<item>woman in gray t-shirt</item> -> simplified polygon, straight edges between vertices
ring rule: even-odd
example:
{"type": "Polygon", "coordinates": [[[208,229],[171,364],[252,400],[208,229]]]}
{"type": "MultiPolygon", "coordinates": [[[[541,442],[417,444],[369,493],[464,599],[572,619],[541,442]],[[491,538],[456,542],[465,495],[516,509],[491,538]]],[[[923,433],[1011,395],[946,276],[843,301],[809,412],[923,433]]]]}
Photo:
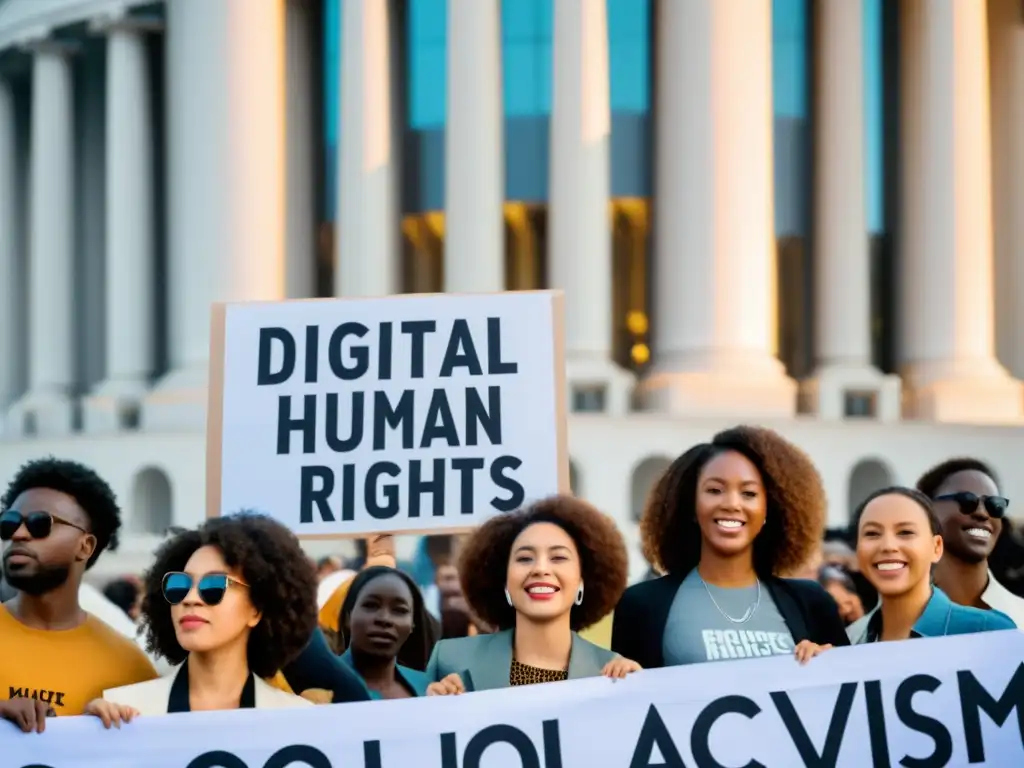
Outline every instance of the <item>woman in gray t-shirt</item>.
{"type": "Polygon", "coordinates": [[[803,565],[820,542],[825,519],[825,495],[819,474],[805,453],[772,430],[741,426],[718,433],[710,443],[695,446],[678,458],[655,486],[641,522],[645,556],[667,575],[628,588],[615,611],[612,648],[645,668],[791,654],[804,662],[831,646],[849,644],[835,602],[817,582],[778,577],[803,565]]]}

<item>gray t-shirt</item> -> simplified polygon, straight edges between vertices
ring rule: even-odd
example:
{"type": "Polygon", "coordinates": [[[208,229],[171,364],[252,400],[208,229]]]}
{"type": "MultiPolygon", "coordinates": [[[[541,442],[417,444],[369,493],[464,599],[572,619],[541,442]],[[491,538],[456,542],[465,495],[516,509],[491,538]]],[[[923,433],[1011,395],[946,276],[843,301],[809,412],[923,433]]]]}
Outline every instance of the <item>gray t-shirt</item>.
{"type": "Polygon", "coordinates": [[[670,610],[663,638],[663,653],[665,666],[791,654],[795,649],[791,633],[765,587],[761,586],[760,603],[749,620],[741,624],[733,622],[722,615],[723,611],[734,619],[740,619],[757,601],[758,587],[724,588],[708,585],[706,590],[696,569],[687,575],[676,594],[670,610]],[[709,595],[709,591],[721,609],[717,608],[709,595]]]}

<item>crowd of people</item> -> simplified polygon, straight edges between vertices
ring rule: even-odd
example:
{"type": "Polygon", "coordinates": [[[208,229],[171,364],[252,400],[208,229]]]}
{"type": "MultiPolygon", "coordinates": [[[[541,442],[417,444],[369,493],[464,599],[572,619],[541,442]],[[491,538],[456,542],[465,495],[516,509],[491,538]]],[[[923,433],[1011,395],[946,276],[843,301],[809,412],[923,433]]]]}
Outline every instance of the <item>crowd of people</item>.
{"type": "Polygon", "coordinates": [[[329,703],[450,695],[599,676],[621,678],[642,669],[770,656],[790,656],[802,665],[838,646],[1024,627],[1020,545],[1006,515],[1009,504],[992,469],[976,459],[952,459],[926,472],[915,487],[879,488],[854,511],[849,530],[825,532],[826,498],[818,471],[805,453],[772,430],[741,425],[679,455],[652,489],[641,523],[644,554],[651,566],[649,578],[628,586],[628,550],[613,520],[579,498],[558,495],[491,519],[467,536],[426,539],[415,563],[398,563],[390,535],[367,539],[355,563],[329,558],[313,564],[289,529],[256,511],[240,511],[168,535],[144,578],[112,581],[103,592],[132,629],[125,631],[91,610],[83,578],[100,556],[116,546],[121,514],[109,485],[81,463],[49,458],[29,462],[16,474],[0,499],[3,584],[0,589],[0,716],[27,732],[44,732],[48,716],[93,715],[110,727],[172,712],[305,707],[329,703]]]}

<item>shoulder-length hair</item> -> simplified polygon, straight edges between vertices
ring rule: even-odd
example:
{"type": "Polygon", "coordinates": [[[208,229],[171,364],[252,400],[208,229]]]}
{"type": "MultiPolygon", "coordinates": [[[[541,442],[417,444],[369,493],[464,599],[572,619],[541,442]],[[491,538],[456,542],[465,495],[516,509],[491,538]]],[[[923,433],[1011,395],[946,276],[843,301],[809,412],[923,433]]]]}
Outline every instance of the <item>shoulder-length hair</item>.
{"type": "Polygon", "coordinates": [[[338,627],[338,641],[339,653],[343,653],[350,645],[350,618],[362,590],[375,579],[387,575],[396,575],[407,585],[412,596],[413,629],[410,635],[399,651],[396,661],[403,666],[421,671],[425,670],[437,637],[434,620],[427,610],[422,594],[410,576],[400,570],[386,566],[371,566],[358,573],[353,579],[339,612],[338,627]]]}
{"type": "Polygon", "coordinates": [[[696,567],[700,559],[701,535],[696,523],[696,501],[698,482],[702,470],[711,459],[725,452],[736,452],[748,459],[758,470],[766,493],[766,523],[754,541],[753,559],[755,571],[762,577],[785,574],[796,570],[806,562],[822,538],[826,514],[826,497],[819,473],[806,453],[772,430],[757,427],[739,426],[717,433],[711,442],[694,446],[676,459],[656,483],[648,500],[641,522],[641,533],[645,557],[662,572],[683,575],[696,567]]]}

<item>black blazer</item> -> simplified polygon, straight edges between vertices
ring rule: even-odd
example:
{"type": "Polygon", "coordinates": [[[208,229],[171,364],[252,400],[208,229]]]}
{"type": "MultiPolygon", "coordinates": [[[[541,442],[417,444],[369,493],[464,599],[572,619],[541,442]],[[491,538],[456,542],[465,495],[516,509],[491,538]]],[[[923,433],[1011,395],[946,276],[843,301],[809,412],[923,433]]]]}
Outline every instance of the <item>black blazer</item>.
{"type": "Polygon", "coordinates": [[[312,689],[322,689],[332,691],[332,703],[339,703],[371,700],[369,694],[360,677],[331,650],[319,625],[315,630],[309,643],[297,658],[284,667],[282,673],[288,684],[296,694],[312,689]]]}
{"type": "MultiPolygon", "coordinates": [[[[663,648],[663,637],[670,610],[677,591],[686,574],[665,576],[633,585],[626,590],[614,612],[611,647],[613,651],[640,664],[645,669],[664,667],[663,648]]],[[[837,607],[831,596],[816,581],[771,577],[762,581],[793,637],[795,644],[807,639],[816,643],[837,646],[849,646],[849,641],[837,607]]]]}

